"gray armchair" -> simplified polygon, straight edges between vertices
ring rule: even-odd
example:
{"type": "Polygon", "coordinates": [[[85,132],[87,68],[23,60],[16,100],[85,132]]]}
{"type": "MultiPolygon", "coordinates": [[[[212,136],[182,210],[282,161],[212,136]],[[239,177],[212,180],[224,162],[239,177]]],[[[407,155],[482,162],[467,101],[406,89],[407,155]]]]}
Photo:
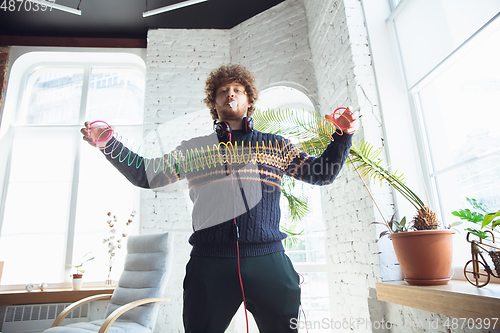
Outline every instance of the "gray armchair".
{"type": "Polygon", "coordinates": [[[168,233],[161,234],[133,235],[128,238],[124,270],[121,275],[118,284],[113,294],[97,295],[89,297],[74,303],[66,308],[55,320],[52,327],[44,331],[44,333],[84,333],[88,332],[111,333],[151,333],[154,329],[159,309],[159,302],[169,301],[163,297],[171,267],[172,235],[168,233]],[[97,300],[110,300],[105,319],[59,326],[67,315],[79,306],[97,300]]]}

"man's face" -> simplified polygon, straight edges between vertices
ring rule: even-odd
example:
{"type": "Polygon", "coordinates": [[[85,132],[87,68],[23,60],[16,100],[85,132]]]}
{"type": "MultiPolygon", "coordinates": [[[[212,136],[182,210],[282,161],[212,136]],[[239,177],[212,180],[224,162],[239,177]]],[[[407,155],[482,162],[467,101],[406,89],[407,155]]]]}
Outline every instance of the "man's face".
{"type": "Polygon", "coordinates": [[[219,120],[222,121],[239,120],[247,116],[247,112],[249,107],[247,94],[246,94],[244,86],[235,82],[230,82],[220,86],[216,91],[215,107],[219,116],[219,120]],[[236,106],[231,102],[237,102],[236,106]]]}

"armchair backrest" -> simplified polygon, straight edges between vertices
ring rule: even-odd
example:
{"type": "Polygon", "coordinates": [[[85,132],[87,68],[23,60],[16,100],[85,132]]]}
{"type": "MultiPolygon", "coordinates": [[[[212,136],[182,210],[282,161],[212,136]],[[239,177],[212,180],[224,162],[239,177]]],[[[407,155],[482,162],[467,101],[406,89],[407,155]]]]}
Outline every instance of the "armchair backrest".
{"type": "MultiPolygon", "coordinates": [[[[106,317],[119,307],[133,301],[146,298],[164,297],[164,293],[171,268],[172,246],[173,246],[172,235],[168,233],[154,234],[133,235],[129,236],[127,243],[127,252],[125,260],[124,268],[112,297],[106,313],[106,317]]],[[[156,303],[139,306],[123,314],[118,321],[125,320],[132,321],[147,327],[153,329],[157,318],[160,304],[156,303]]]]}

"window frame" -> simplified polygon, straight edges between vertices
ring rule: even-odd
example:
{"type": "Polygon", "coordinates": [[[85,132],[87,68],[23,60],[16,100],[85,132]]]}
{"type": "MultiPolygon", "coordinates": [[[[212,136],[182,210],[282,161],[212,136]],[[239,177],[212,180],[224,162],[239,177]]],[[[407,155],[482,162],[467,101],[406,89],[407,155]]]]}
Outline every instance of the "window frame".
{"type": "MultiPolygon", "coordinates": [[[[425,184],[426,193],[429,202],[434,209],[437,215],[443,219],[443,213],[440,199],[440,195],[436,182],[436,172],[433,167],[428,135],[426,130],[419,98],[419,93],[424,87],[457,61],[469,50],[482,41],[482,36],[500,24],[499,18],[500,14],[499,12],[468,38],[415,83],[411,86],[407,85],[402,57],[402,52],[400,48],[395,26],[395,19],[408,3],[415,0],[402,0],[393,9],[387,20],[391,34],[391,38],[396,54],[398,71],[400,72],[400,77],[407,92],[414,131],[416,139],[416,144],[420,159],[420,167],[424,176],[422,180],[425,184]]],[[[456,168],[469,162],[468,160],[448,168],[456,168]]],[[[389,0],[392,8],[394,0],[389,0]]],[[[444,172],[439,170],[438,173],[444,172]]]]}
{"type": "MultiPolygon", "coordinates": [[[[384,129],[389,163],[392,169],[403,170],[407,181],[418,194],[423,193],[422,197],[444,222],[444,216],[452,212],[443,212],[440,198],[445,194],[438,192],[436,181],[437,174],[433,168],[430,147],[419,99],[419,93],[421,89],[451,66],[473,47],[482,42],[483,38],[480,34],[487,35],[487,31],[492,29],[494,25],[498,26],[500,13],[495,15],[445,57],[424,75],[409,87],[403,63],[402,54],[395,25],[395,19],[412,0],[402,0],[395,6],[395,0],[385,0],[387,8],[382,9],[376,16],[369,12],[369,8],[373,8],[374,4],[368,4],[368,0],[363,0],[363,4],[370,38],[370,46],[374,60],[375,72],[382,72],[381,68],[385,68],[384,74],[390,73],[389,78],[376,77],[378,88],[385,91],[379,91],[384,117],[384,129]],[[400,126],[390,117],[397,117],[397,111],[392,108],[398,104],[403,114],[398,117],[408,117],[407,123],[403,125],[408,134],[401,135],[405,131],[390,128],[400,126]],[[400,147],[406,145],[415,156],[409,159],[409,163],[403,164],[396,147],[400,147]],[[370,21],[380,20],[383,10],[387,13],[384,19],[386,26],[386,30],[378,29],[370,21]],[[390,142],[397,136],[400,141],[400,145],[390,142]],[[390,103],[389,98],[397,97],[397,103],[390,103]],[[381,50],[380,45],[385,45],[386,50],[381,50]],[[387,86],[392,85],[392,92],[387,86]],[[388,59],[379,59],[384,56],[388,59]],[[496,24],[491,24],[496,20],[496,24]],[[411,166],[412,161],[415,166],[411,166]]],[[[395,204],[399,212],[413,211],[411,207],[405,202],[397,199],[397,195],[393,194],[395,204]]],[[[462,279],[463,267],[454,263],[452,278],[457,279],[462,279]]],[[[384,281],[398,279],[394,277],[382,276],[384,281]]],[[[452,167],[456,168],[471,161],[465,161],[452,167]]],[[[459,233],[457,237],[463,237],[459,233]]],[[[402,153],[407,155],[408,151],[402,153]]]]}
{"type": "MultiPolygon", "coordinates": [[[[75,234],[77,203],[77,197],[79,185],[81,145],[79,130],[85,120],[92,68],[120,69],[127,68],[139,71],[143,76],[146,83],[146,72],[145,49],[87,49],[18,47],[12,46],[8,71],[9,76],[3,112],[1,116],[0,129],[0,148],[6,147],[6,158],[0,166],[0,172],[3,168],[3,175],[0,180],[0,236],[1,238],[12,159],[12,151],[14,134],[17,129],[59,127],[69,128],[74,127],[75,133],[72,162],[71,187],[71,194],[68,218],[65,222],[67,227],[66,233],[65,268],[64,275],[69,277],[73,260],[73,251],[75,234]],[[36,70],[44,67],[49,68],[82,68],[84,73],[80,101],[80,108],[78,118],[78,125],[73,124],[55,125],[19,124],[20,117],[24,115],[26,87],[30,75],[36,70]]],[[[67,277],[63,282],[50,283],[50,287],[68,287],[72,284],[67,277]]],[[[0,285],[1,290],[23,289],[25,285],[0,285]]],[[[90,286],[98,286],[104,284],[104,280],[100,282],[93,282],[86,284],[90,286]]],[[[143,126],[143,121],[137,125],[123,124],[127,126],[143,126]]]]}

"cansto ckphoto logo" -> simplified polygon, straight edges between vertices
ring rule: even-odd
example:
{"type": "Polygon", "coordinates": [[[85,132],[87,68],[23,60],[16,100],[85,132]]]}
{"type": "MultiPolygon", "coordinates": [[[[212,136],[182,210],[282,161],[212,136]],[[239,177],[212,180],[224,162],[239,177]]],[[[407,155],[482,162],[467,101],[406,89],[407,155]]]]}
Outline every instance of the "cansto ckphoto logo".
{"type": "Polygon", "coordinates": [[[407,321],[399,325],[384,320],[378,321],[371,321],[370,319],[362,318],[335,320],[328,318],[323,318],[319,320],[300,320],[293,317],[290,321],[290,328],[294,330],[301,329],[332,329],[337,330],[342,329],[349,330],[366,329],[370,328],[375,329],[391,329],[394,327],[416,330],[438,330],[442,328],[450,330],[463,329],[494,329],[499,327],[499,318],[446,318],[443,320],[436,318],[432,320],[412,321],[407,321]]]}
{"type": "Polygon", "coordinates": [[[297,318],[291,318],[290,321],[290,328],[294,330],[301,329],[337,329],[335,330],[344,329],[350,329],[354,330],[359,329],[372,327],[376,329],[391,329],[393,325],[391,322],[384,321],[380,321],[372,322],[371,320],[363,318],[355,318],[340,320],[334,320],[330,318],[323,318],[319,320],[300,320],[297,318]]]}

